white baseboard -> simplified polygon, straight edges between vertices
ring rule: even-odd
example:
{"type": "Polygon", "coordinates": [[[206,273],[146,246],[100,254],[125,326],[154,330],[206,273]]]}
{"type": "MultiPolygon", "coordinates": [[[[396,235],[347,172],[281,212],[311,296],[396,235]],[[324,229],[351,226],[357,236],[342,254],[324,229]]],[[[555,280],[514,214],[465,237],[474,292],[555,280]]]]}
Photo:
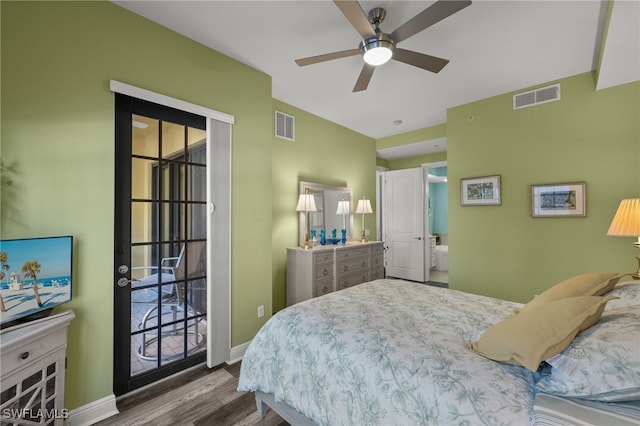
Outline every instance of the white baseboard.
{"type": "Polygon", "coordinates": [[[230,355],[230,359],[227,364],[232,364],[241,361],[251,341],[242,344],[231,348],[230,355]]]}
{"type": "Polygon", "coordinates": [[[74,409],[70,411],[68,421],[71,426],[89,426],[114,415],[119,413],[116,404],[116,399],[114,394],[112,394],[99,400],[94,401],[81,407],[74,409]]]}

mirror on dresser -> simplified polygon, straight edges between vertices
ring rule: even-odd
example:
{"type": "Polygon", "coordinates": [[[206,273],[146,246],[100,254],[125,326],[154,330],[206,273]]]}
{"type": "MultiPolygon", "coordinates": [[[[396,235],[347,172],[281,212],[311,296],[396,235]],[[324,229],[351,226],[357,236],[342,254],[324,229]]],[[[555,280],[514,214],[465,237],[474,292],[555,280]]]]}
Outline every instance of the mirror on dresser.
{"type": "MultiPolygon", "coordinates": [[[[343,227],[347,230],[347,240],[352,240],[353,220],[353,214],[354,210],[353,201],[353,193],[351,188],[321,184],[312,182],[300,181],[299,190],[301,194],[309,193],[314,195],[317,212],[313,212],[309,213],[309,231],[316,229],[318,242],[320,238],[320,230],[325,229],[328,239],[331,235],[332,230],[336,229],[338,238],[340,238],[343,227]],[[349,201],[350,210],[350,214],[344,216],[337,214],[338,206],[339,201],[349,201]]],[[[303,246],[305,241],[306,219],[306,214],[301,212],[299,216],[299,243],[303,246]]]]}

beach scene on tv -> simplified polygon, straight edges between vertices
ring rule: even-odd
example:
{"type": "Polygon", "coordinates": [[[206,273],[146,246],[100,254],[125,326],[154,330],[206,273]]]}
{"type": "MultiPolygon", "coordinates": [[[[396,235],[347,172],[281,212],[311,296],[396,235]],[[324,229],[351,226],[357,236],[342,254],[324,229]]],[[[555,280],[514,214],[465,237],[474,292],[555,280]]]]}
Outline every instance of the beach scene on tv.
{"type": "Polygon", "coordinates": [[[71,300],[72,258],[72,237],[43,238],[10,240],[0,241],[0,322],[3,324],[29,316],[71,300]]]}

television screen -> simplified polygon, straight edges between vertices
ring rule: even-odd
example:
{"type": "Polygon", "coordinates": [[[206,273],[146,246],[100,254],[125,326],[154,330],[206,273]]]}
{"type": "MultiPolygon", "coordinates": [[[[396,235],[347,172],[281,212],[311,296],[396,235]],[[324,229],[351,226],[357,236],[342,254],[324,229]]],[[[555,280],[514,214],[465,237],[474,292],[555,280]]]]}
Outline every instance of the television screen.
{"type": "Polygon", "coordinates": [[[7,326],[17,321],[30,319],[45,315],[54,307],[71,300],[72,296],[72,262],[73,236],[60,236],[56,237],[0,240],[0,325],[7,326]]]}

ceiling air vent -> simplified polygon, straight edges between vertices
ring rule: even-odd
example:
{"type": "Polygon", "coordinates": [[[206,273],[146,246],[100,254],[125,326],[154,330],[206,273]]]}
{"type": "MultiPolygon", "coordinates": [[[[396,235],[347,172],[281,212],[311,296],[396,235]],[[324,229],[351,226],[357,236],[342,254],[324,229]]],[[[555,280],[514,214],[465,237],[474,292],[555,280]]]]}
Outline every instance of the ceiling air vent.
{"type": "Polygon", "coordinates": [[[519,109],[544,103],[560,100],[560,84],[549,86],[531,91],[513,95],[513,109],[519,109]]]}
{"type": "Polygon", "coordinates": [[[282,138],[287,139],[292,141],[295,140],[295,119],[293,116],[283,113],[279,111],[275,111],[275,135],[282,138]]]}

